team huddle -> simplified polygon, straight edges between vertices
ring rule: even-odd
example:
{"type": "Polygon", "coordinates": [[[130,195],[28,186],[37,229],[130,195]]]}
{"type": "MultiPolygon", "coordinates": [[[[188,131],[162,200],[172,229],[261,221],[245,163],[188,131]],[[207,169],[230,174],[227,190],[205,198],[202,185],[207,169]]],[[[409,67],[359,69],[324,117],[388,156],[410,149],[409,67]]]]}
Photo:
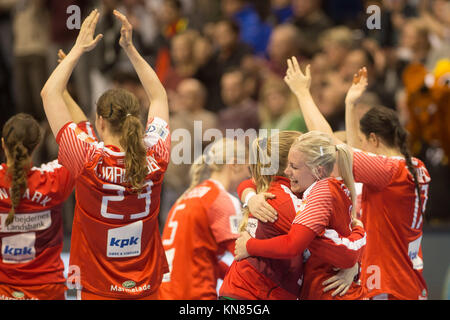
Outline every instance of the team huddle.
{"type": "Polygon", "coordinates": [[[428,293],[424,278],[421,243],[423,220],[427,199],[430,177],[423,163],[409,154],[406,133],[394,111],[383,107],[373,107],[358,120],[354,106],[367,87],[367,70],[362,66],[346,96],[346,128],[345,141],[333,131],[310,95],[311,73],[308,65],[303,72],[295,56],[290,59],[284,80],[298,101],[309,132],[279,131],[268,137],[259,137],[247,145],[237,139],[223,138],[212,142],[190,167],[191,185],[171,207],[161,236],[158,224],[163,178],[170,160],[171,139],[167,93],[154,71],[132,44],[132,28],[126,17],[116,10],[114,14],[122,23],[119,43],[131,62],[151,103],[145,129],[140,120],[139,102],[133,94],[123,89],[111,89],[102,94],[97,103],[95,129],[65,88],[82,54],[94,49],[103,36],[94,34],[100,14],[95,9],[84,21],[74,46],[67,55],[60,52],[60,62],[41,91],[45,114],[59,146],[58,159],[38,167],[32,165],[31,156],[41,139],[39,124],[29,115],[21,113],[11,117],[2,130],[2,145],[7,161],[0,166],[0,299],[31,299],[64,300],[68,285],[77,280],[79,297],[84,300],[127,299],[155,300],[246,299],[312,300],[329,299],[352,300],[369,299],[406,300],[427,299],[428,293]],[[76,198],[70,252],[70,270],[76,270],[76,277],[64,278],[64,266],[60,256],[63,248],[62,205],[74,189],[76,198]]]}

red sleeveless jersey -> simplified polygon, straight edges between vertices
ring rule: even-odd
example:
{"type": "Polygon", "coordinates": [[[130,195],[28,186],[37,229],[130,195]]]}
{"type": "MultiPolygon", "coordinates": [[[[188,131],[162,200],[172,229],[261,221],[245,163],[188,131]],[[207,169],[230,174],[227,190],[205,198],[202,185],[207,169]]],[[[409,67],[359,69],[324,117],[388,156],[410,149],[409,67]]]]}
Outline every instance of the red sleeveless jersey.
{"type": "Polygon", "coordinates": [[[351,214],[352,204],[349,191],[341,179],[329,178],[318,181],[310,186],[304,193],[301,207],[294,220],[293,224],[300,224],[309,228],[317,234],[313,241],[308,245],[307,260],[304,266],[304,278],[301,295],[301,299],[308,300],[353,300],[366,298],[365,290],[359,283],[353,282],[350,288],[344,296],[330,296],[333,291],[323,292],[324,287],[322,283],[336,274],[335,268],[349,268],[359,261],[366,244],[366,235],[363,229],[359,227],[351,228],[351,214]],[[345,256],[353,258],[348,260],[345,256]],[[334,244],[335,248],[329,245],[334,244]]]}
{"type": "MultiPolygon", "coordinates": [[[[251,234],[273,252],[265,252],[266,258],[252,257],[233,263],[221,289],[221,295],[243,299],[295,299],[299,297],[301,288],[301,297],[305,299],[318,297],[313,297],[311,292],[321,293],[323,288],[321,283],[335,274],[334,267],[343,268],[349,268],[358,260],[365,243],[365,231],[361,228],[350,229],[349,200],[341,182],[331,178],[320,181],[309,188],[300,199],[289,189],[290,185],[288,179],[279,177],[267,192],[275,194],[276,198],[267,200],[278,213],[278,220],[274,223],[265,223],[250,221],[259,228],[264,225],[272,229],[271,233],[267,232],[264,237],[252,231],[253,227],[249,226],[251,234]],[[281,238],[287,237],[293,223],[297,223],[305,226],[317,233],[317,237],[311,242],[307,249],[292,260],[288,259],[272,259],[271,255],[276,258],[281,238]],[[272,263],[252,264],[251,261],[272,261],[272,263]],[[343,205],[339,205],[343,192],[345,196],[343,205]],[[338,206],[339,214],[335,214],[335,201],[338,206]],[[332,199],[335,192],[339,196],[336,200],[332,199]],[[338,221],[342,213],[343,221],[338,221]],[[299,257],[302,264],[306,260],[303,266],[299,264],[299,257]],[[329,191],[330,185],[334,192],[329,191]],[[274,263],[278,266],[273,269],[274,263]],[[278,233],[273,231],[278,229],[278,233]]],[[[327,293],[327,297],[332,295],[327,293]]]]}
{"type": "Polygon", "coordinates": [[[174,205],[169,213],[163,233],[163,243],[169,265],[170,271],[164,275],[163,283],[160,288],[160,299],[171,300],[192,300],[217,299],[217,282],[220,271],[219,261],[228,259],[230,264],[233,259],[233,254],[225,250],[221,244],[227,241],[236,239],[239,235],[238,231],[241,215],[241,207],[239,199],[229,194],[219,182],[210,179],[201,183],[186,194],[174,205]]]}
{"type": "MultiPolygon", "coordinates": [[[[251,299],[264,300],[275,299],[288,300],[297,299],[299,294],[302,275],[303,258],[300,252],[297,257],[290,259],[274,259],[258,257],[252,257],[239,261],[234,261],[230,269],[226,275],[220,291],[219,295],[237,299],[251,299]]],[[[273,223],[264,223],[259,221],[250,214],[248,219],[247,230],[252,237],[259,239],[266,239],[289,233],[288,232],[295,216],[296,198],[289,189],[290,183],[288,179],[283,177],[276,177],[267,191],[275,195],[275,199],[268,199],[268,203],[278,212],[278,219],[273,223]]]]}
{"type": "Polygon", "coordinates": [[[367,231],[367,246],[362,259],[361,282],[367,287],[370,297],[380,294],[388,294],[402,300],[413,299],[426,299],[428,295],[427,288],[423,275],[423,258],[421,245],[423,220],[428,194],[430,176],[424,165],[420,160],[413,158],[412,162],[417,171],[420,190],[420,199],[417,193],[413,178],[407,167],[405,159],[400,157],[388,157],[362,152],[355,150],[354,155],[353,168],[355,180],[363,183],[361,206],[362,212],[362,220],[367,231]]]}
{"type": "Polygon", "coordinates": [[[70,173],[56,161],[31,168],[27,176],[27,185],[15,214],[13,223],[7,226],[5,222],[11,207],[10,191],[11,181],[6,164],[0,165],[0,241],[1,245],[0,264],[0,283],[18,286],[27,286],[60,283],[64,283],[65,279],[63,275],[64,266],[60,256],[63,245],[62,220],[61,211],[62,204],[73,191],[74,181],[70,173]]]}
{"type": "Polygon", "coordinates": [[[143,142],[147,150],[147,166],[148,172],[143,190],[138,193],[132,192],[125,178],[125,154],[116,147],[104,145],[72,123],[66,124],[60,131],[57,137],[60,162],[70,170],[76,179],[76,201],[71,243],[70,265],[79,270],[79,275],[83,289],[101,296],[126,299],[141,298],[155,293],[161,282],[162,276],[168,269],[158,228],[158,216],[160,204],[160,195],[163,176],[169,162],[170,134],[167,123],[159,118],[155,118],[147,124],[143,142]]]}

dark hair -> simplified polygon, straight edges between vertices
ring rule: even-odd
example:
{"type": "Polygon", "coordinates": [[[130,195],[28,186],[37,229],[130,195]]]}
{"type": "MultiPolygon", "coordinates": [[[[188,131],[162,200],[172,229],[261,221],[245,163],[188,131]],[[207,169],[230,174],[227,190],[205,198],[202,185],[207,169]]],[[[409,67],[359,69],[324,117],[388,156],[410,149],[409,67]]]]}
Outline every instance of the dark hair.
{"type": "Polygon", "coordinates": [[[234,21],[234,20],[226,18],[223,18],[216,22],[216,25],[220,23],[224,23],[228,25],[231,30],[234,34],[239,35],[240,33],[240,28],[239,24],[234,21]]]}
{"type": "Polygon", "coordinates": [[[30,157],[33,151],[39,143],[41,139],[41,132],[38,122],[30,115],[23,113],[19,113],[8,120],[4,126],[2,132],[2,136],[9,156],[12,163],[8,170],[11,180],[11,208],[6,221],[6,226],[13,222],[16,209],[20,202],[23,193],[27,186],[27,174],[30,168],[30,157]]]}
{"type": "Polygon", "coordinates": [[[183,5],[181,1],[179,0],[165,0],[165,2],[174,7],[178,10],[181,11],[183,10],[183,5]]]}
{"type": "Polygon", "coordinates": [[[146,175],[148,174],[146,159],[146,150],[143,143],[143,126],[139,118],[140,108],[139,102],[135,95],[124,89],[112,89],[105,92],[99,99],[97,103],[97,114],[108,122],[111,133],[120,136],[119,142],[125,150],[125,159],[126,179],[135,191],[142,189],[146,175]]]}
{"type": "Polygon", "coordinates": [[[408,133],[400,123],[397,113],[393,110],[382,106],[378,106],[370,109],[360,120],[360,129],[364,135],[368,138],[371,132],[375,134],[382,139],[384,143],[391,147],[395,147],[399,149],[406,161],[407,167],[413,178],[419,200],[419,207],[422,211],[419,182],[418,180],[417,171],[413,164],[408,144],[408,133]]]}

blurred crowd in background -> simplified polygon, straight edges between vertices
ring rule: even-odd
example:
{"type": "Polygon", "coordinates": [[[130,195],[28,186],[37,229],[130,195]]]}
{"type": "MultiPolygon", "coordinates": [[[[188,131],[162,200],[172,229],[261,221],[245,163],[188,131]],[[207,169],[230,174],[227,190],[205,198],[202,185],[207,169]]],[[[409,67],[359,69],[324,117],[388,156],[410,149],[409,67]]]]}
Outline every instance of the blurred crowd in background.
{"type": "MultiPolygon", "coordinates": [[[[297,56],[302,66],[311,64],[312,82],[311,91],[316,103],[336,132],[345,130],[344,99],[354,74],[363,66],[367,66],[369,77],[368,90],[361,99],[357,110],[362,115],[368,108],[381,105],[397,110],[403,124],[409,129],[413,154],[424,161],[432,176],[427,213],[427,225],[440,225],[450,222],[450,173],[448,161],[450,150],[450,1],[445,0],[230,0],[0,0],[0,125],[17,112],[28,112],[41,122],[47,137],[35,156],[36,164],[57,158],[57,146],[48,128],[39,92],[57,63],[57,52],[61,47],[67,54],[74,42],[79,30],[68,30],[67,21],[74,12],[66,9],[73,4],[81,9],[82,20],[92,8],[98,8],[102,15],[96,31],[105,35],[98,47],[80,60],[70,81],[69,91],[91,120],[95,119],[95,102],[104,91],[113,87],[127,88],[141,100],[143,116],[147,113],[149,103],[136,75],[119,45],[120,25],[111,12],[116,8],[126,15],[133,26],[134,44],[156,71],[168,93],[171,116],[170,123],[171,130],[185,128],[194,138],[194,121],[201,121],[202,129],[271,129],[307,131],[301,112],[283,79],[287,67],[286,58],[297,56]],[[368,18],[379,20],[379,28],[369,29],[368,18]],[[375,4],[380,10],[367,13],[366,8],[375,4]]],[[[189,184],[188,165],[171,164],[165,176],[160,221],[162,227],[170,207],[189,184]]],[[[73,204],[73,197],[65,215],[65,231],[70,233],[73,204]]],[[[199,141],[184,141],[192,146],[199,141]]]]}

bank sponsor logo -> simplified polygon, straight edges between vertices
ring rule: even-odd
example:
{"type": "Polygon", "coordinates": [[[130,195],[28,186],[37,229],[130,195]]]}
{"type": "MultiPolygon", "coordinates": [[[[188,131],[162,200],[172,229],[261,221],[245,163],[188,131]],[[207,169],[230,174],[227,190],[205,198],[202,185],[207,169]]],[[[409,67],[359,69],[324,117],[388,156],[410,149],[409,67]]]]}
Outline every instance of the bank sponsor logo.
{"type": "Polygon", "coordinates": [[[47,229],[51,226],[51,214],[50,209],[46,211],[31,213],[15,213],[13,222],[10,225],[6,226],[6,221],[8,214],[0,214],[0,232],[8,233],[17,232],[22,232],[39,231],[47,229]]]}

